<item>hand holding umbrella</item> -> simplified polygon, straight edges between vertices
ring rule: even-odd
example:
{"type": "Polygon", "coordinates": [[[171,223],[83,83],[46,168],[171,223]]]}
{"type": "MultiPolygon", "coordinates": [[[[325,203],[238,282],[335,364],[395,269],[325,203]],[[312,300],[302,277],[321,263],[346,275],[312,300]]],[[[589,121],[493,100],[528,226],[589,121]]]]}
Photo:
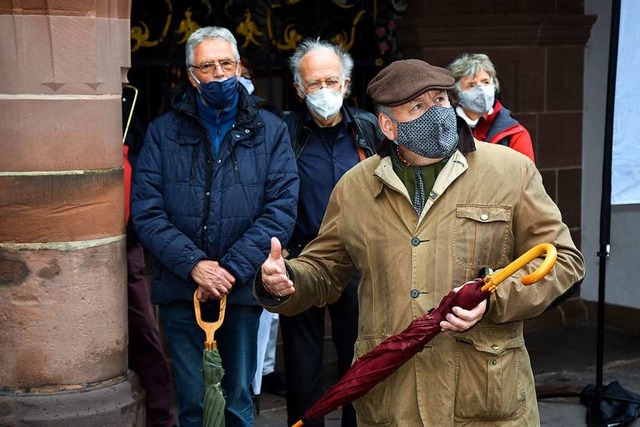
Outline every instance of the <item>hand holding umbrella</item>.
{"type": "Polygon", "coordinates": [[[545,259],[537,270],[523,277],[520,282],[526,285],[530,285],[538,281],[548,273],[555,263],[557,256],[557,250],[553,245],[545,243],[534,247],[497,273],[468,282],[456,292],[452,291],[445,296],[438,306],[425,315],[413,320],[405,330],[388,338],[370,351],[356,360],[344,376],[317,401],[293,427],[300,427],[306,422],[322,416],[339,407],[364,395],[379,382],[387,378],[399,367],[414,356],[434,337],[441,331],[440,322],[446,319],[446,315],[451,312],[453,307],[457,306],[470,311],[495,291],[500,283],[531,261],[541,255],[546,254],[545,259]]]}

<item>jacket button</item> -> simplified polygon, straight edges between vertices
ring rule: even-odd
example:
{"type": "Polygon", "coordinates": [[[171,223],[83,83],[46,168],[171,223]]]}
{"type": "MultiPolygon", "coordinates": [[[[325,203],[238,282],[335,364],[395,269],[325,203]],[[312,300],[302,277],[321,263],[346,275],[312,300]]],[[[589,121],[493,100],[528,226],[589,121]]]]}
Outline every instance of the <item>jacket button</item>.
{"type": "Polygon", "coordinates": [[[482,214],[481,213],[480,218],[482,221],[487,221],[489,217],[487,214],[482,214]]]}
{"type": "Polygon", "coordinates": [[[206,196],[209,197],[210,196],[210,192],[206,192],[206,196]]]}
{"type": "Polygon", "coordinates": [[[206,225],[203,227],[205,231],[206,230],[207,230],[208,227],[206,225]]]}
{"type": "Polygon", "coordinates": [[[220,159],[218,159],[217,162],[219,164],[223,161],[220,159]]]}
{"type": "Polygon", "coordinates": [[[235,137],[236,139],[241,137],[240,136],[239,134],[235,134],[235,137]]]}
{"type": "Polygon", "coordinates": [[[420,292],[416,289],[412,289],[410,292],[410,296],[415,299],[416,297],[417,299],[420,295],[420,292]]]}
{"type": "Polygon", "coordinates": [[[245,133],[249,134],[250,132],[250,130],[249,129],[245,129],[245,133]]]}
{"type": "Polygon", "coordinates": [[[495,344],[490,347],[494,350],[498,350],[499,348],[499,346],[495,344]]]}
{"type": "Polygon", "coordinates": [[[193,261],[195,258],[193,255],[188,257],[190,258],[189,259],[193,261]]]}
{"type": "Polygon", "coordinates": [[[493,364],[491,365],[496,365],[497,364],[497,360],[493,359],[491,363],[493,364]]]}
{"type": "Polygon", "coordinates": [[[419,238],[415,237],[411,239],[411,243],[413,246],[417,246],[420,245],[421,242],[419,238]]]}

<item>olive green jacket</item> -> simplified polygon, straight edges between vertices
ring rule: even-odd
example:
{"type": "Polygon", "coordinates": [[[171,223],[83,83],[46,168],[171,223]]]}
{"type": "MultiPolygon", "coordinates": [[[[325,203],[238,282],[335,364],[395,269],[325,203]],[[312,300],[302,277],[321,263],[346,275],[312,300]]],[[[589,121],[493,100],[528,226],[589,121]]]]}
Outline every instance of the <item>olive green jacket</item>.
{"type": "Polygon", "coordinates": [[[538,316],[584,276],[584,259],[576,248],[556,206],[545,191],[539,172],[529,159],[509,148],[476,141],[476,150],[464,155],[457,150],[438,176],[423,212],[419,218],[402,183],[394,171],[389,157],[375,156],[364,161],[346,173],[334,189],[318,237],[307,246],[298,259],[287,262],[297,292],[282,301],[269,300],[256,285],[256,297],[270,310],[287,315],[299,312],[312,305],[322,306],[336,300],[356,268],[363,274],[359,287],[359,334],[356,344],[356,357],[363,355],[391,335],[399,333],[414,319],[427,313],[450,290],[476,277],[482,266],[498,270],[538,243],[551,242],[559,249],[557,263],[548,275],[534,286],[524,287],[518,279],[540,265],[540,258],[504,282],[491,297],[488,312],[475,327],[464,333],[440,333],[412,359],[354,403],[357,411],[359,426],[531,426],[539,424],[533,374],[523,338],[523,320],[538,316]]]}

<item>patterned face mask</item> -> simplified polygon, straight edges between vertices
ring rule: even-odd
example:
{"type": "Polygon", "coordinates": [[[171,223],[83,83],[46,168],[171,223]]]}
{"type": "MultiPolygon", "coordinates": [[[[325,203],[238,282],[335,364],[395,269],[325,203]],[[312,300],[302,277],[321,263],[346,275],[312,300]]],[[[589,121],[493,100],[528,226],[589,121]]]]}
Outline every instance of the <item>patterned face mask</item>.
{"type": "Polygon", "coordinates": [[[431,159],[439,159],[447,157],[454,151],[457,146],[458,140],[456,113],[452,107],[443,107],[435,105],[430,108],[421,116],[409,122],[398,122],[393,120],[397,125],[398,134],[395,143],[423,157],[431,159]]]}

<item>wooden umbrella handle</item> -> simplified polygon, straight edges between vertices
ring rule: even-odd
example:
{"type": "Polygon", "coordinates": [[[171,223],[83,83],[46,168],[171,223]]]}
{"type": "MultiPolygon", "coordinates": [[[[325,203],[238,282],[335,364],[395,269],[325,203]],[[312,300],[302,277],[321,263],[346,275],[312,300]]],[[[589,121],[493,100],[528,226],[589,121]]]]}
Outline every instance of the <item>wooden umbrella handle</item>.
{"type": "Polygon", "coordinates": [[[223,295],[220,300],[219,317],[215,322],[206,322],[202,320],[201,315],[200,302],[197,297],[197,290],[196,290],[193,297],[194,301],[194,307],[196,320],[200,328],[204,330],[206,335],[205,346],[206,350],[212,350],[217,348],[217,344],[214,338],[214,334],[217,329],[219,329],[223,322],[226,309],[226,295],[223,295]]]}
{"type": "Polygon", "coordinates": [[[551,243],[543,243],[535,246],[529,250],[498,272],[485,278],[486,283],[481,290],[494,292],[498,285],[516,272],[530,262],[541,255],[546,254],[543,262],[535,271],[521,278],[521,283],[528,286],[540,280],[548,273],[555,263],[557,258],[557,250],[551,243]]]}

